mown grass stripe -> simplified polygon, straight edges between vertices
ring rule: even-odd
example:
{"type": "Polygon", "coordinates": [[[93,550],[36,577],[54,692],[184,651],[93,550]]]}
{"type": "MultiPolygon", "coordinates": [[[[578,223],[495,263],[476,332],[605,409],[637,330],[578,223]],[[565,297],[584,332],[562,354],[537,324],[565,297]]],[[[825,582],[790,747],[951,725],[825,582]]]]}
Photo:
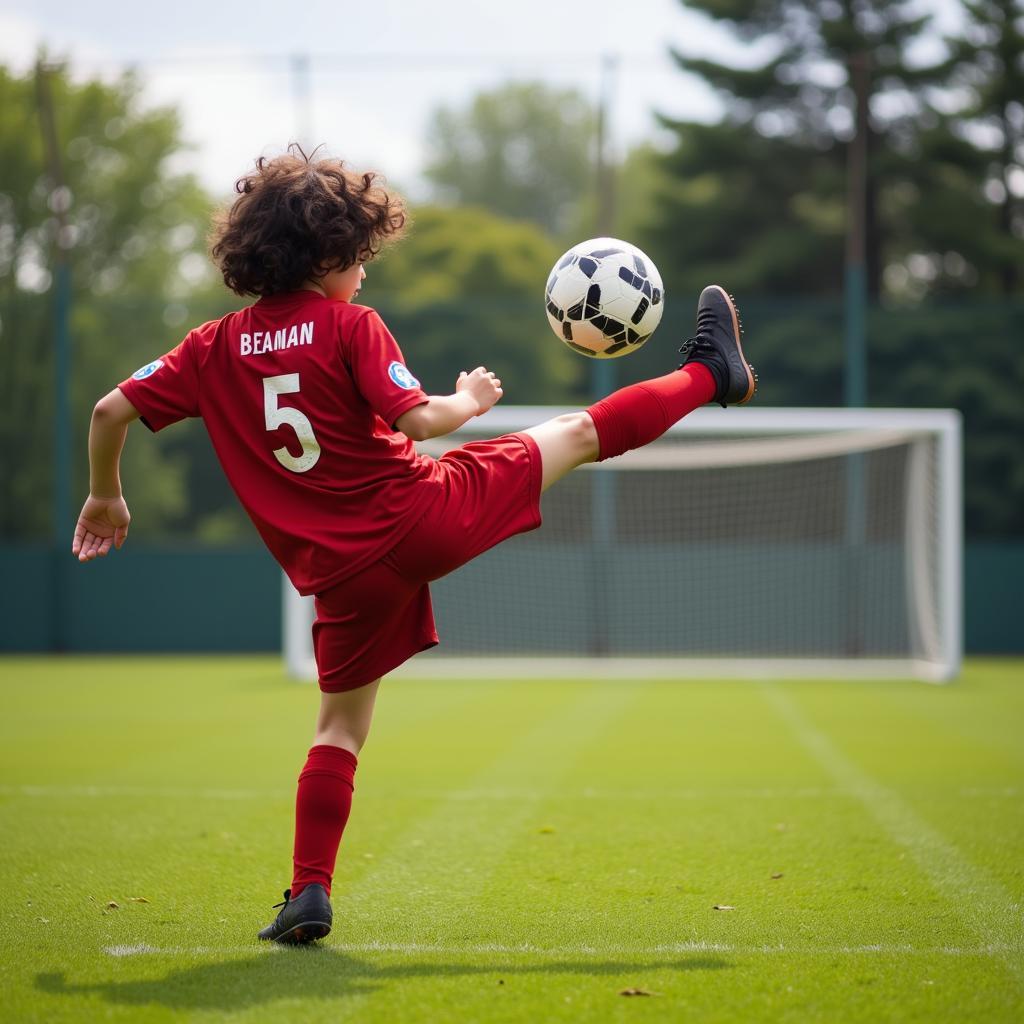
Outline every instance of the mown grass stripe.
{"type": "Polygon", "coordinates": [[[1024,977],[1024,936],[1021,907],[1004,887],[970,862],[950,841],[925,821],[898,795],[872,778],[840,751],[827,735],[812,724],[796,703],[780,686],[768,683],[760,686],[760,692],[800,744],[840,787],[856,797],[895,842],[906,848],[943,898],[952,905],[960,920],[983,941],[983,948],[994,950],[1019,980],[1024,977]]]}
{"type": "Polygon", "coordinates": [[[461,909],[472,905],[493,866],[520,835],[541,802],[559,790],[559,781],[586,748],[601,739],[643,691],[644,687],[597,683],[580,689],[573,699],[544,716],[466,783],[468,791],[487,791],[514,787],[526,797],[518,801],[486,801],[471,814],[457,792],[449,794],[427,814],[417,820],[378,857],[377,863],[350,887],[343,885],[345,903],[354,916],[373,916],[376,933],[444,934],[461,909]]]}

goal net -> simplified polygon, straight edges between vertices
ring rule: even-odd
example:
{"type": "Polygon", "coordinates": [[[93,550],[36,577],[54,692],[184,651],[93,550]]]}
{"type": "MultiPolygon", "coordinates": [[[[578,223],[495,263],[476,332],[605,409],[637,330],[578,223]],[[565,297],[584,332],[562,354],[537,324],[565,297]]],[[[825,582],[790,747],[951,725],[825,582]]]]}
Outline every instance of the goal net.
{"type": "MultiPolygon", "coordinates": [[[[542,497],[543,527],[493,549],[431,587],[442,646],[409,662],[405,670],[438,676],[456,673],[723,677],[880,676],[948,680],[957,673],[961,658],[961,563],[962,559],[960,421],[955,411],[705,408],[689,416],[651,446],[572,473],[542,497]]],[[[420,446],[432,456],[470,440],[522,429],[566,410],[545,407],[497,408],[453,435],[420,446]]],[[[294,676],[316,678],[310,636],[312,600],[300,598],[285,581],[284,615],[285,657],[294,676]]]]}

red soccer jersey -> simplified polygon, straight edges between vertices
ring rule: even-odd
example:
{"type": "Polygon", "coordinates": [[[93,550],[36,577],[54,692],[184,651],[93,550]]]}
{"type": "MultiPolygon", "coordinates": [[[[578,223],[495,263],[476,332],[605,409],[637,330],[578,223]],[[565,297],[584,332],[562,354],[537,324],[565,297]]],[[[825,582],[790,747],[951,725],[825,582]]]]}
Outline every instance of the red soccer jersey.
{"type": "Polygon", "coordinates": [[[405,365],[399,347],[376,312],[368,307],[330,300],[312,291],[300,291],[261,299],[252,306],[196,328],[174,350],[140,370],[118,386],[151,430],[157,431],[184,418],[201,416],[229,482],[270,550],[301,594],[317,593],[368,566],[393,547],[414,524],[438,491],[434,460],[418,456],[410,440],[392,428],[399,415],[428,399],[405,365]]]}

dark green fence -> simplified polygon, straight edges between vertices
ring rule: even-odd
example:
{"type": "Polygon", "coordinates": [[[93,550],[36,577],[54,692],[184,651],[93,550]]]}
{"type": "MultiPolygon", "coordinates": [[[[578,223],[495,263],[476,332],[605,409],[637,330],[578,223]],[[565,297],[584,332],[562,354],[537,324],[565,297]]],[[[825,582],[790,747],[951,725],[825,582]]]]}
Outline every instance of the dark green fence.
{"type": "Polygon", "coordinates": [[[0,649],[7,651],[144,652],[219,652],[281,649],[281,575],[275,563],[262,549],[139,545],[80,566],[64,548],[56,554],[44,546],[0,547],[0,571],[9,584],[4,588],[0,630],[0,649]]]}
{"type": "MultiPolygon", "coordinates": [[[[64,549],[56,554],[44,547],[0,547],[0,571],[6,581],[0,625],[0,650],[11,652],[199,652],[278,651],[281,647],[281,578],[277,567],[262,549],[135,545],[89,565],[79,566],[64,549]]],[[[965,628],[967,653],[1024,653],[1024,632],[1020,624],[1021,581],[1024,577],[1024,544],[968,544],[965,559],[965,628]]]]}

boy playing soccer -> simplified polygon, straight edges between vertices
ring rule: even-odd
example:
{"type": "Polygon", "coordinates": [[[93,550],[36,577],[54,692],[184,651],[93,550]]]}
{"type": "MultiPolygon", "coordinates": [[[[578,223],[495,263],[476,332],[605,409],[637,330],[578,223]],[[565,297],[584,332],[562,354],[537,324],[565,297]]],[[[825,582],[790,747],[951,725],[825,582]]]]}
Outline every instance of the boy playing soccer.
{"type": "Polygon", "coordinates": [[[214,224],[212,255],[229,289],[259,299],[253,305],[193,329],[175,349],[136,372],[96,404],[89,433],[90,492],[78,519],[71,551],[82,563],[106,554],[126,540],[130,518],[120,487],[119,460],[129,423],[139,418],[154,432],[192,415],[202,417],[223,469],[263,540],[301,594],[315,594],[314,644],[321,696],[313,743],[298,781],[292,883],[278,916],[258,938],[296,944],[323,938],[332,926],[330,891],[338,848],[349,814],[358,755],[367,737],[380,678],[415,654],[438,643],[427,585],[511,536],[540,526],[540,494],[574,468],[648,444],[686,414],[707,403],[742,404],[753,398],[757,381],[742,352],[737,311],[722,287],[710,286],[699,297],[696,334],[683,345],[684,365],[662,377],[625,387],[584,411],[563,415],[520,433],[464,445],[436,460],[417,454],[412,442],[444,435],[487,411],[502,397],[501,380],[482,366],[460,374],[452,395],[427,395],[407,368],[398,345],[374,309],[352,303],[366,275],[362,265],[405,226],[401,201],[381,188],[374,174],[354,174],[335,159],[308,157],[295,146],[285,156],[258,160],[253,172],[236,183],[237,200],[214,224]]]}

